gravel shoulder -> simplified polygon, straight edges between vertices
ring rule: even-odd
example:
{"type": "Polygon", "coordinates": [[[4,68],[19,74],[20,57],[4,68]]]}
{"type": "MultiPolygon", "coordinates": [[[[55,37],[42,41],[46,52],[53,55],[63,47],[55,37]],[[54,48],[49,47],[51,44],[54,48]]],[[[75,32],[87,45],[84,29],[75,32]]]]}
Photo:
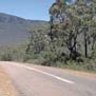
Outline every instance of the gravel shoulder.
{"type": "Polygon", "coordinates": [[[18,94],[15,89],[13,85],[12,84],[11,80],[7,73],[6,74],[1,66],[0,67],[0,96],[18,96],[18,94]]]}

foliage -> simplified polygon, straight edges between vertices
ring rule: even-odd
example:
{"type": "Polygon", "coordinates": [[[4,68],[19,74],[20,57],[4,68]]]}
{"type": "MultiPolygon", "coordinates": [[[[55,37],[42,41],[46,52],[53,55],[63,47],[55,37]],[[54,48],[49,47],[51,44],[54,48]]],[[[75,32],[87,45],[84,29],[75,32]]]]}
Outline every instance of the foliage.
{"type": "Polygon", "coordinates": [[[76,2],[68,4],[69,3],[63,2],[61,2],[65,0],[56,0],[56,2],[50,7],[49,12],[50,16],[50,20],[49,24],[43,26],[34,30],[30,30],[29,33],[29,41],[23,46],[16,48],[17,49],[11,48],[7,49],[7,53],[6,51],[0,56],[2,60],[14,60],[28,62],[33,62],[39,64],[50,66],[60,67],[71,68],[77,70],[87,70],[96,71],[96,4],[95,0],[76,0],[76,2]]]}
{"type": "Polygon", "coordinates": [[[96,68],[96,64],[92,63],[93,64],[88,64],[93,60],[94,63],[95,61],[92,59],[95,58],[96,52],[95,50],[96,46],[96,4],[95,0],[76,0],[76,2],[70,4],[62,2],[62,0],[56,0],[56,2],[52,4],[52,5],[49,10],[50,18],[50,23],[49,21],[50,26],[49,30],[45,28],[42,28],[46,30],[45,31],[39,30],[32,32],[31,33],[30,41],[26,51],[30,58],[32,59],[35,57],[40,60],[42,57],[41,64],[51,66],[70,66],[71,68],[77,66],[76,68],[78,69],[83,68],[90,70],[96,68]],[[85,61],[87,60],[88,62],[85,61]],[[32,56],[34,57],[31,57],[32,56]],[[72,64],[69,64],[70,63],[72,64]],[[81,66],[83,67],[80,67],[81,66]]]}
{"type": "MultiPolygon", "coordinates": [[[[51,10],[50,15],[50,31],[49,35],[52,41],[56,40],[54,41],[61,43],[61,45],[67,48],[66,50],[68,51],[67,54],[69,53],[70,58],[74,59],[75,61],[78,56],[85,55],[85,57],[89,57],[94,49],[96,40],[94,37],[96,37],[96,20],[94,20],[94,19],[96,15],[96,10],[95,8],[96,2],[92,1],[89,2],[84,0],[78,0],[75,4],[71,5],[61,4],[61,5],[58,3],[54,3],[50,9],[51,10]],[[56,11],[54,13],[54,10],[58,10],[56,11]],[[94,36],[91,35],[94,34],[94,36]],[[59,7],[54,7],[57,6],[59,7]],[[79,51],[82,50],[81,52],[79,51]],[[61,42],[60,40],[61,38],[61,42]]],[[[65,51],[64,53],[66,54],[65,51]]]]}
{"type": "Polygon", "coordinates": [[[11,46],[10,47],[8,46],[0,47],[0,60],[5,61],[23,61],[24,57],[25,57],[25,53],[26,45],[24,44],[20,44],[22,45],[14,46],[15,47],[11,46]]]}

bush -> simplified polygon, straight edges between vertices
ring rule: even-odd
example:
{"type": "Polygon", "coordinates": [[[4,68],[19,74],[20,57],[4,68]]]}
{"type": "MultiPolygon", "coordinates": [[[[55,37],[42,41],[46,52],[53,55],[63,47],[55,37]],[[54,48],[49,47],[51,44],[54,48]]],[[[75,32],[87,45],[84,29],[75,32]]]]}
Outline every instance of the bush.
{"type": "Polygon", "coordinates": [[[3,61],[12,61],[13,60],[12,55],[8,53],[3,53],[5,54],[2,54],[0,59],[3,61]]]}

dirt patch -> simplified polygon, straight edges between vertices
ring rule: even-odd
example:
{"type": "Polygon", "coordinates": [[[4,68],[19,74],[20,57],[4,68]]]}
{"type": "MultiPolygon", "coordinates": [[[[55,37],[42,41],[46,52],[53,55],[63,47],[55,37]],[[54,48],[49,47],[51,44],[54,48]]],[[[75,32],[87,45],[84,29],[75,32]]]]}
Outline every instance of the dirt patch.
{"type": "Polygon", "coordinates": [[[9,76],[7,76],[9,75],[5,73],[1,66],[0,67],[0,96],[18,96],[18,94],[15,89],[14,86],[13,86],[9,76]]]}

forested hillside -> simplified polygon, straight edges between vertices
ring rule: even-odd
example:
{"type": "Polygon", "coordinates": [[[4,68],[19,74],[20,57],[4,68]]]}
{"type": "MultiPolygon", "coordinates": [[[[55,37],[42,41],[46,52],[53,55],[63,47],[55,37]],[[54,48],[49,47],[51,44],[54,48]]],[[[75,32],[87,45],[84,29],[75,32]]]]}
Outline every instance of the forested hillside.
{"type": "Polygon", "coordinates": [[[28,37],[29,36],[29,32],[30,28],[32,30],[38,29],[38,27],[45,25],[46,25],[47,22],[46,21],[34,20],[29,20],[21,18],[16,16],[10,15],[4,13],[0,13],[0,46],[2,46],[14,44],[14,45],[19,43],[20,45],[20,43],[25,42],[25,41],[28,37]]]}
{"type": "Polygon", "coordinates": [[[32,58],[39,59],[43,65],[56,66],[62,66],[79,69],[90,70],[96,70],[96,29],[96,1],[94,0],[77,0],[74,2],[70,2],[62,0],[56,0],[56,2],[52,4],[52,5],[49,10],[50,18],[50,26],[49,30],[46,31],[46,33],[42,32],[42,30],[35,31],[33,36],[33,32],[31,35],[30,42],[28,46],[26,51],[27,55],[27,59],[25,60],[32,58]]]}

